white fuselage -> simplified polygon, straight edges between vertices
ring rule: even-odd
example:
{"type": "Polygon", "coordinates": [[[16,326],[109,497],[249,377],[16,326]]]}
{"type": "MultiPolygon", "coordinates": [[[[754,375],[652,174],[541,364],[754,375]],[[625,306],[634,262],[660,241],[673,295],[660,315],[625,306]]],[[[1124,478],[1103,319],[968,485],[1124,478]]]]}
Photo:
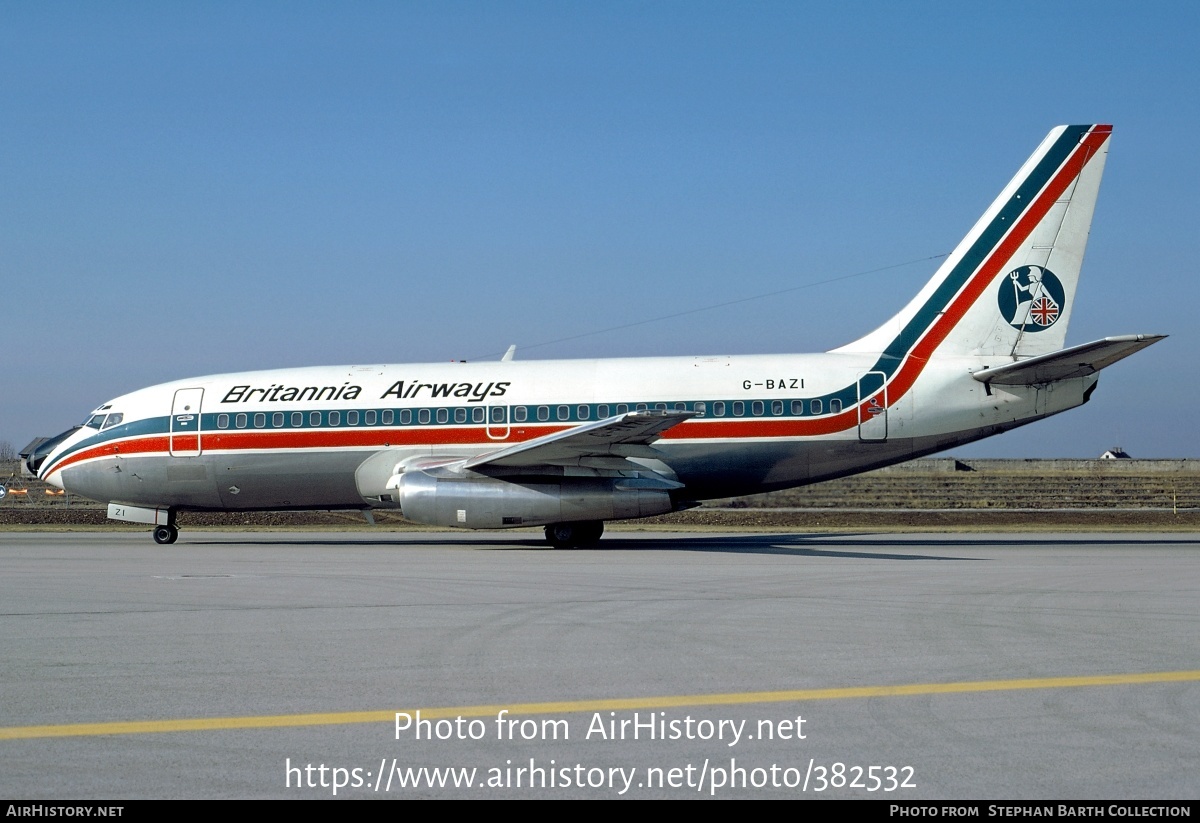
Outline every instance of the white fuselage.
{"type": "Polygon", "coordinates": [[[909,388],[872,406],[867,398],[879,386],[866,383],[876,357],[844,354],[815,354],[325,367],[209,376],[159,385],[116,398],[98,409],[93,420],[57,447],[42,469],[47,481],[100,501],[188,509],[363,508],[371,504],[356,485],[355,470],[371,455],[386,449],[400,461],[477,455],[607,417],[644,408],[694,411],[696,416],[665,432],[653,446],[654,456],[629,459],[683,484],[675,497],[690,500],[746,494],[809,483],[896,462],[987,436],[1080,404],[1095,376],[1054,385],[1054,392],[1025,387],[986,387],[970,377],[980,358],[928,360],[909,388]],[[117,425],[104,424],[119,413],[117,425]]]}

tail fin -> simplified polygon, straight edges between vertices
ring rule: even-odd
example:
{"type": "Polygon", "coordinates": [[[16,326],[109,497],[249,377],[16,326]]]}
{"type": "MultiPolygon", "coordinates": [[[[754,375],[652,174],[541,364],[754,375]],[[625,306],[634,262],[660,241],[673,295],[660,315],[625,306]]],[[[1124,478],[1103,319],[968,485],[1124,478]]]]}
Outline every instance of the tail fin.
{"type": "Polygon", "coordinates": [[[1109,125],[1081,125],[1055,127],[923,289],[901,312],[871,334],[834,351],[880,353],[884,359],[927,358],[935,352],[956,355],[1005,355],[1017,359],[1053,352],[1063,347],[1111,131],[1109,125]]]}

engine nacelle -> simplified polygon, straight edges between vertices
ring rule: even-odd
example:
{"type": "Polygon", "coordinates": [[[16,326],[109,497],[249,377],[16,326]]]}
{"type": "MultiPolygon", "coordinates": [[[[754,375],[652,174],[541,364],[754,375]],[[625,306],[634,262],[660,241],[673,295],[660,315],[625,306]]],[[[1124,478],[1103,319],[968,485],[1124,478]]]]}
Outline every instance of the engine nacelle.
{"type": "Polygon", "coordinates": [[[476,529],[495,529],[542,525],[562,522],[629,519],[668,513],[675,507],[662,482],[647,478],[569,477],[531,481],[512,481],[486,476],[437,476],[429,472],[411,469],[391,477],[386,488],[407,519],[427,525],[476,529]]]}

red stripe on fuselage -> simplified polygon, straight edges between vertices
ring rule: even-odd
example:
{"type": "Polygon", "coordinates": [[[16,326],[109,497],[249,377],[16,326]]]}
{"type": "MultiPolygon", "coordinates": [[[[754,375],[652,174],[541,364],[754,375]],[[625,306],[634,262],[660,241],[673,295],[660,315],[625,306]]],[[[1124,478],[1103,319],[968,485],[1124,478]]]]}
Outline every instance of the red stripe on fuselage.
{"type": "MultiPolygon", "coordinates": [[[[233,452],[352,448],[397,448],[427,446],[467,446],[500,448],[573,428],[567,425],[552,425],[513,427],[508,437],[502,440],[487,440],[484,427],[442,428],[362,429],[283,431],[231,431],[205,432],[201,434],[202,451],[206,454],[233,452]]],[[[717,438],[722,439],[813,436],[840,431],[856,423],[855,410],[828,417],[799,420],[736,419],[689,422],[682,438],[687,439],[717,438]]],[[[51,472],[57,472],[83,461],[122,456],[141,456],[151,454],[169,454],[170,440],[166,434],[111,442],[81,450],[63,459],[51,472]]],[[[680,438],[677,427],[664,433],[673,439],[680,438]]]]}
{"type": "Polygon", "coordinates": [[[62,470],[66,467],[85,460],[122,455],[154,453],[168,453],[170,440],[168,435],[153,435],[155,436],[116,441],[111,441],[76,452],[64,458],[48,472],[46,476],[62,470]]]}
{"type": "Polygon", "coordinates": [[[172,436],[171,449],[173,452],[184,451],[197,451],[200,447],[199,436],[195,434],[182,435],[176,434],[172,436]]]}

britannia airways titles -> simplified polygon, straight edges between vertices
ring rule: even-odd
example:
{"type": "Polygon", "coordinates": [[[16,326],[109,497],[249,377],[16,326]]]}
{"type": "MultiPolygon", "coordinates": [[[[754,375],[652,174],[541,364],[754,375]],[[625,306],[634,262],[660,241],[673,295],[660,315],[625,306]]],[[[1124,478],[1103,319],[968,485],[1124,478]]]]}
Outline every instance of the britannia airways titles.
{"type": "MultiPolygon", "coordinates": [[[[353,400],[358,398],[363,390],[361,386],[351,384],[347,381],[340,386],[316,386],[298,387],[274,384],[264,388],[242,385],[232,387],[220,402],[228,403],[314,401],[327,400],[353,400]]],[[[473,403],[479,403],[489,397],[500,397],[505,395],[512,382],[472,383],[423,383],[416,381],[396,381],[379,398],[395,397],[399,399],[413,399],[423,395],[433,398],[461,398],[473,403]]]]}

